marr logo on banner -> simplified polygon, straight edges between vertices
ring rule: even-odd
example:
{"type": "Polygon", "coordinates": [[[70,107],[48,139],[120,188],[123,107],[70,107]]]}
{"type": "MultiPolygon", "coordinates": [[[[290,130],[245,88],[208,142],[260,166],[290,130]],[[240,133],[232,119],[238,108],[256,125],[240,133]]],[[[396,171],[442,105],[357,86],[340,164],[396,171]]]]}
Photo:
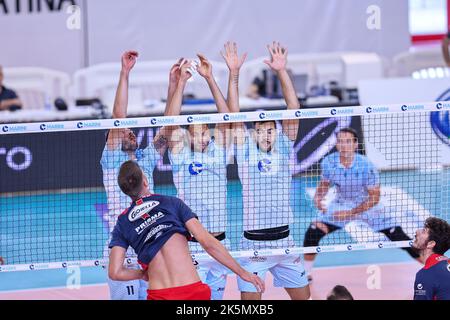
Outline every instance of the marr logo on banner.
{"type": "MultiPolygon", "coordinates": [[[[447,104],[438,103],[436,107],[440,111],[436,112],[432,112],[430,116],[431,125],[434,131],[441,141],[445,143],[450,146],[450,110],[447,110],[447,104]]],[[[450,88],[443,93],[443,94],[438,97],[437,101],[450,101],[450,88]]]]}

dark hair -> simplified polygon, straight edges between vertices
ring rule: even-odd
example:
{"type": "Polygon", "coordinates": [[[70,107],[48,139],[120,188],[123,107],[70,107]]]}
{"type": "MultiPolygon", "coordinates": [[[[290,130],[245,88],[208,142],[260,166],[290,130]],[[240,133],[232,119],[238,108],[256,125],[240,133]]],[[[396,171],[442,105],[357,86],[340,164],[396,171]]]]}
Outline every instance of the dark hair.
{"type": "Polygon", "coordinates": [[[347,288],[341,285],[336,285],[332,290],[330,294],[328,295],[327,300],[354,300],[353,296],[350,293],[347,289],[347,288]]]}
{"type": "Polygon", "coordinates": [[[355,129],[354,129],[350,127],[346,127],[341,129],[335,134],[338,135],[340,133],[349,133],[353,135],[355,142],[358,142],[359,138],[358,139],[358,134],[355,129]]]}
{"type": "Polygon", "coordinates": [[[450,248],[450,226],[448,222],[442,219],[434,217],[430,217],[426,219],[424,227],[428,230],[428,241],[435,241],[436,244],[433,249],[433,252],[442,255],[450,248]]]}
{"type": "Polygon", "coordinates": [[[121,190],[127,195],[133,199],[138,198],[142,188],[143,174],[141,169],[137,163],[131,160],[128,160],[121,165],[118,177],[118,183],[121,190]]]}
{"type": "Polygon", "coordinates": [[[256,130],[256,126],[257,124],[261,125],[265,123],[273,123],[275,128],[277,127],[277,125],[275,120],[268,120],[264,121],[258,121],[254,123],[254,126],[256,130]]]}

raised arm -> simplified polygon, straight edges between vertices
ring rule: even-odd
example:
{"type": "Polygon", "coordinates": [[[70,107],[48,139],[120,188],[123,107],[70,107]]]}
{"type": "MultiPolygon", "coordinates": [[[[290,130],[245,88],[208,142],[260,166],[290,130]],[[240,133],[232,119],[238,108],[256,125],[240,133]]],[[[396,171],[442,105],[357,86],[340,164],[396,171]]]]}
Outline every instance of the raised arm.
{"type": "Polygon", "coordinates": [[[231,270],[245,281],[252,283],[256,287],[258,291],[263,292],[265,288],[263,280],[256,275],[248,272],[240,266],[238,262],[231,256],[226,248],[222,244],[222,243],[212,236],[202,225],[197,219],[193,218],[186,222],[186,226],[195,238],[205,250],[210,255],[216,260],[231,270]]]}
{"type": "Polygon", "coordinates": [[[222,93],[213,76],[212,69],[212,65],[205,56],[201,54],[197,54],[200,61],[200,64],[197,69],[198,73],[205,79],[210,89],[217,107],[218,113],[225,113],[229,112],[228,106],[222,93]]]}
{"type": "MultiPolygon", "coordinates": [[[[240,112],[239,97],[239,77],[240,69],[244,62],[247,56],[247,53],[245,53],[239,58],[237,51],[237,47],[236,43],[227,42],[224,46],[224,52],[221,51],[221,54],[227,65],[229,69],[228,94],[227,98],[227,102],[229,110],[233,113],[240,112]]],[[[244,143],[246,133],[244,123],[240,122],[236,122],[231,125],[233,138],[231,138],[236,144],[241,145],[244,143]]]]}
{"type": "MultiPolygon", "coordinates": [[[[180,77],[171,100],[170,103],[165,111],[165,116],[180,116],[184,90],[188,80],[192,76],[188,71],[190,65],[190,61],[185,61],[180,67],[180,77]]],[[[166,130],[166,136],[168,140],[168,145],[171,152],[176,153],[180,152],[184,145],[184,134],[179,126],[168,126],[166,130]]]]}
{"type": "MultiPolygon", "coordinates": [[[[300,109],[300,104],[297,97],[293,83],[288,73],[286,68],[287,60],[287,55],[288,53],[287,48],[283,47],[277,42],[273,42],[272,45],[268,45],[268,48],[271,58],[270,60],[263,60],[277,75],[280,81],[282,89],[283,95],[287,105],[287,109],[300,109]]],[[[283,132],[288,136],[290,140],[294,141],[297,136],[299,121],[294,119],[295,120],[283,120],[283,132]]]]}
{"type": "Polygon", "coordinates": [[[227,65],[229,69],[228,94],[227,101],[230,112],[240,112],[239,99],[239,77],[240,69],[244,62],[247,56],[247,53],[245,53],[239,58],[237,51],[237,47],[236,43],[227,42],[224,46],[224,52],[220,52],[227,65]]]}
{"type": "Polygon", "coordinates": [[[122,68],[120,74],[119,83],[116,92],[113,110],[113,118],[126,118],[127,114],[128,100],[129,75],[136,62],[138,56],[138,52],[134,51],[126,51],[122,56],[121,63],[122,61],[122,68]]]}
{"type": "MultiPolygon", "coordinates": [[[[113,109],[112,118],[126,118],[127,115],[128,99],[129,75],[136,62],[138,55],[137,51],[126,51],[122,56],[121,61],[122,65],[119,80],[118,86],[116,92],[113,109]]],[[[113,129],[109,131],[108,137],[107,144],[108,149],[113,150],[119,148],[122,140],[122,136],[124,133],[122,129],[113,129]]]]}
{"type": "MultiPolygon", "coordinates": [[[[176,90],[181,74],[181,63],[186,60],[184,58],[180,58],[171,68],[169,74],[169,83],[165,110],[164,115],[167,116],[169,112],[169,108],[176,90]]],[[[153,140],[153,143],[156,150],[163,156],[168,146],[168,142],[171,136],[173,131],[179,128],[179,126],[164,126],[157,132],[153,140]]]]}
{"type": "MultiPolygon", "coordinates": [[[[210,89],[217,107],[218,113],[226,113],[230,112],[226,101],[221,91],[214,78],[212,71],[212,65],[205,56],[201,54],[197,54],[200,61],[200,64],[197,69],[198,73],[205,79],[210,89]]],[[[214,134],[215,140],[218,145],[226,145],[228,140],[226,136],[229,131],[230,125],[227,123],[224,123],[215,125],[214,134]]]]}

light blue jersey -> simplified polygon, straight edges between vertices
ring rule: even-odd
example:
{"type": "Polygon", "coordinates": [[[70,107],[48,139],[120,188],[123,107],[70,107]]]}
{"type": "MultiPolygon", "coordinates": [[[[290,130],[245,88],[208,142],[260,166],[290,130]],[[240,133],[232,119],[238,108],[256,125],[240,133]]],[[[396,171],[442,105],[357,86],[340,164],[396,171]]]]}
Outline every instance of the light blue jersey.
{"type": "Polygon", "coordinates": [[[174,181],[178,194],[177,196],[181,199],[197,214],[200,221],[209,232],[221,232],[226,231],[227,225],[227,213],[226,208],[227,186],[226,156],[225,147],[217,145],[212,139],[205,152],[195,152],[185,146],[180,152],[175,154],[169,151],[169,157],[172,167],[174,181]]]}
{"type": "Polygon", "coordinates": [[[379,176],[378,172],[371,162],[363,155],[356,153],[352,164],[349,168],[345,168],[340,162],[339,153],[337,152],[329,155],[323,159],[321,164],[322,174],[322,179],[328,181],[337,188],[336,201],[351,201],[358,204],[362,203],[368,199],[368,188],[379,186],[379,176]]]}
{"type": "Polygon", "coordinates": [[[350,221],[355,220],[361,220],[366,222],[376,231],[391,227],[395,224],[387,213],[381,201],[376,205],[365,212],[348,220],[340,221],[336,221],[333,216],[335,212],[345,210],[351,210],[368,200],[369,196],[368,189],[379,186],[379,173],[367,157],[357,153],[350,168],[346,168],[340,163],[339,153],[336,152],[324,158],[321,163],[322,173],[322,180],[330,182],[331,186],[336,186],[336,194],[327,209],[326,213],[320,215],[320,220],[341,227],[350,221]]]}
{"type": "Polygon", "coordinates": [[[277,138],[271,151],[267,153],[259,150],[255,141],[247,135],[246,139],[243,145],[236,145],[236,157],[239,168],[238,170],[243,189],[244,230],[255,230],[271,228],[292,224],[293,222],[293,214],[290,205],[290,198],[292,177],[291,172],[291,153],[294,142],[289,139],[282,131],[277,130],[277,138]]]}
{"type": "MultiPolygon", "coordinates": [[[[180,152],[175,154],[169,151],[169,157],[172,167],[174,183],[177,189],[177,196],[187,204],[198,217],[203,226],[210,232],[224,232],[227,228],[227,208],[226,204],[227,192],[226,150],[224,146],[217,145],[212,139],[205,152],[194,152],[188,147],[184,147],[180,152]]],[[[196,268],[201,280],[211,288],[211,296],[212,300],[222,300],[225,288],[227,276],[231,271],[213,259],[212,261],[201,261],[196,263],[196,268]]],[[[196,242],[189,242],[189,248],[192,253],[200,253],[204,252],[203,248],[196,242]]],[[[230,242],[227,238],[221,241],[224,246],[230,249],[230,242]]]]}

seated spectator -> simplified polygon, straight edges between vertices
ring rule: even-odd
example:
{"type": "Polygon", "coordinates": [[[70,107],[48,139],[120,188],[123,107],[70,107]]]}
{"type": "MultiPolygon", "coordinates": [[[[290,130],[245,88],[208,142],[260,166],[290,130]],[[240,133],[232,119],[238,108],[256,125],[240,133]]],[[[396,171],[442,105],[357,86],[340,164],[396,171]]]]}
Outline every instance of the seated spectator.
{"type": "Polygon", "coordinates": [[[0,111],[3,110],[8,110],[13,111],[22,108],[22,104],[16,93],[12,90],[8,89],[7,88],[3,86],[3,69],[0,65],[0,111]]]}
{"type": "Polygon", "coordinates": [[[327,298],[327,300],[354,300],[353,296],[351,294],[346,287],[345,287],[341,285],[336,285],[328,295],[327,298]]]}
{"type": "Polygon", "coordinates": [[[0,265],[4,265],[5,262],[4,261],[3,257],[0,256],[0,265]]]}
{"type": "Polygon", "coordinates": [[[444,59],[446,63],[447,67],[450,67],[450,55],[449,51],[450,39],[450,30],[449,30],[447,35],[443,38],[442,45],[442,50],[444,59]]]}

